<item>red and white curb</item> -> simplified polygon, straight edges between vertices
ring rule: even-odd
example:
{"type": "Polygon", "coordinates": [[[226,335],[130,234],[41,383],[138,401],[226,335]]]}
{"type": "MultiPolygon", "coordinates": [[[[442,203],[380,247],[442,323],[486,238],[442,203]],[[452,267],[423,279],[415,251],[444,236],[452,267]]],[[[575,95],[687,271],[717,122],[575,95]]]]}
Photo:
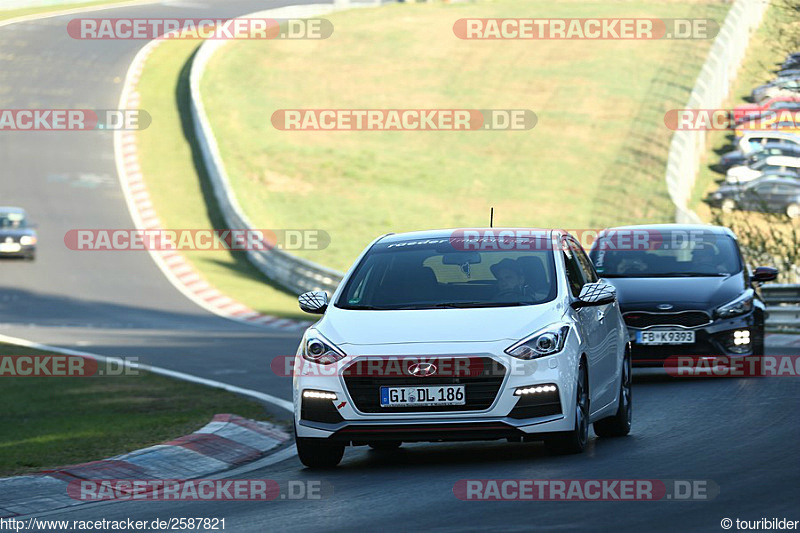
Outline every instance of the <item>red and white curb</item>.
{"type": "Polygon", "coordinates": [[[195,433],[158,445],[103,460],[46,471],[39,474],[0,479],[0,519],[39,513],[86,503],[71,497],[66,490],[70,482],[87,480],[130,479],[150,480],[171,479],[195,479],[219,473],[262,458],[289,440],[291,436],[273,424],[245,419],[236,415],[219,414],[208,424],[195,433]]]}
{"type": "MultiPolygon", "coordinates": [[[[311,322],[288,319],[263,314],[231,298],[209,284],[187,259],[177,251],[160,251],[150,250],[150,255],[167,278],[181,293],[206,310],[222,317],[252,325],[286,329],[302,329],[308,327],[311,322]]],[[[114,131],[115,154],[119,180],[135,227],[141,230],[166,230],[157,216],[146,183],[139,160],[137,136],[134,132],[118,130],[114,131]]],[[[119,109],[138,109],[141,99],[137,89],[147,58],[164,41],[152,40],[139,51],[130,66],[125,81],[119,105],[119,109]]]]}

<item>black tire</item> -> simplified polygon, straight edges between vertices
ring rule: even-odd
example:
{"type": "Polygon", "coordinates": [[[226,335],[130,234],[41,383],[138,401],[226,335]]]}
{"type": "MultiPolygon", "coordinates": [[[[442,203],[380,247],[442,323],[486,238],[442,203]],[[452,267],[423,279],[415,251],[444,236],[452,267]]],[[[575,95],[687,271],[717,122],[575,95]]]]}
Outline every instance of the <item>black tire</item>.
{"type": "Polygon", "coordinates": [[[555,434],[547,438],[544,442],[549,453],[557,455],[576,454],[583,452],[588,441],[589,425],[589,387],[588,376],[585,362],[582,360],[579,366],[576,387],[576,420],[574,430],[555,434]]]}
{"type": "Polygon", "coordinates": [[[332,468],[337,466],[340,462],[344,453],[344,445],[332,443],[325,439],[303,438],[296,437],[296,445],[299,459],[307,468],[332,468]]]}
{"type": "Polygon", "coordinates": [[[401,447],[402,443],[401,441],[378,441],[369,443],[369,447],[377,451],[388,451],[395,450],[401,447]]]}
{"type": "Polygon", "coordinates": [[[597,421],[593,425],[595,434],[600,437],[620,437],[628,435],[631,429],[632,415],[632,376],[630,355],[626,353],[625,359],[623,363],[618,410],[614,415],[597,421]]]}
{"type": "Polygon", "coordinates": [[[730,213],[734,211],[738,207],[736,203],[733,199],[727,198],[721,202],[720,207],[721,210],[726,213],[730,213]]]}

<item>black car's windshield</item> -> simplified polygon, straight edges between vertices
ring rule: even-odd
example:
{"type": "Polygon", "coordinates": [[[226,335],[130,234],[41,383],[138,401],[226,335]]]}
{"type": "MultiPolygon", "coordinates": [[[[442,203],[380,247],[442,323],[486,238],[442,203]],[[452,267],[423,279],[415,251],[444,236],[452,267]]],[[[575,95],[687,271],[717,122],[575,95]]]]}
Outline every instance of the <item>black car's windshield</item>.
{"type": "Polygon", "coordinates": [[[547,302],[555,298],[557,290],[554,272],[553,251],[544,249],[536,250],[464,250],[452,245],[447,239],[377,243],[362,260],[349,280],[336,304],[339,308],[377,310],[469,308],[529,305],[547,302]]]}
{"type": "Polygon", "coordinates": [[[21,229],[26,226],[24,214],[15,212],[0,212],[0,229],[21,229]]]}
{"type": "Polygon", "coordinates": [[[640,240],[619,241],[612,236],[600,238],[594,245],[590,254],[600,277],[689,277],[724,276],[740,272],[743,268],[741,263],[737,245],[731,237],[702,231],[667,231],[641,230],[646,233],[640,240]]]}

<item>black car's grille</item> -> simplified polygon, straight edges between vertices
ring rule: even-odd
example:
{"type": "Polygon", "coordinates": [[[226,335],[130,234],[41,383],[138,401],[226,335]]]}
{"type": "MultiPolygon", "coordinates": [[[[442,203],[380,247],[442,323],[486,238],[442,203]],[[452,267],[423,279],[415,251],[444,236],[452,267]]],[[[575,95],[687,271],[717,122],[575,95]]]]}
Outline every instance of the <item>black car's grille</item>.
{"type": "Polygon", "coordinates": [[[488,409],[494,401],[505,377],[506,367],[489,357],[475,357],[471,358],[452,358],[430,359],[435,363],[445,362],[443,367],[469,369],[465,372],[447,372],[443,375],[433,375],[421,378],[411,375],[376,376],[372,375],[351,375],[346,368],[343,375],[347,389],[357,409],[366,413],[397,413],[471,411],[488,409]],[[453,385],[456,384],[465,384],[465,405],[413,407],[380,407],[380,386],[400,387],[453,385]],[[466,364],[461,366],[449,362],[463,359],[466,364]]]}
{"type": "Polygon", "coordinates": [[[703,311],[687,311],[671,313],[655,313],[634,311],[624,313],[623,317],[627,325],[634,328],[646,328],[656,326],[668,326],[697,327],[709,324],[712,320],[709,314],[703,311]]]}

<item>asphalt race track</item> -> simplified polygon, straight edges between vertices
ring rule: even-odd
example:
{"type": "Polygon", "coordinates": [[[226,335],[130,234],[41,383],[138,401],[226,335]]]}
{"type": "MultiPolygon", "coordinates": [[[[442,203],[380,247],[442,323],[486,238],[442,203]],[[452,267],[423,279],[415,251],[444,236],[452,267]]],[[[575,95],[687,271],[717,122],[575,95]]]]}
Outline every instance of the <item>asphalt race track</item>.
{"type": "MultiPolygon", "coordinates": [[[[540,444],[475,443],[408,445],[392,453],[349,448],[340,469],[322,472],[306,471],[295,457],[243,476],[281,480],[324,480],[334,492],[323,500],[256,502],[116,502],[51,513],[46,519],[90,520],[189,517],[225,518],[225,530],[238,533],[295,530],[375,530],[379,529],[613,531],[719,531],[722,518],[757,520],[761,518],[799,519],[800,385],[797,378],[677,379],[650,372],[635,374],[633,432],[627,439],[592,439],[584,456],[549,457],[540,444]],[[707,501],[601,502],[470,502],[457,499],[452,488],[459,479],[702,479],[719,486],[719,496],[707,501]]],[[[73,253],[62,244],[66,229],[133,227],[116,176],[112,136],[107,133],[5,133],[0,141],[0,203],[24,205],[39,228],[40,244],[37,262],[0,261],[0,333],[39,342],[117,356],[137,356],[143,362],[265,392],[290,400],[290,382],[271,373],[269,363],[274,356],[294,353],[299,334],[244,325],[214,316],[196,306],[170,285],[145,253],[73,253]]],[[[112,109],[117,106],[123,77],[142,41],[81,42],[70,39],[64,28],[69,16],[0,27],[0,108],[73,108],[112,109]]],[[[103,10],[102,17],[185,17],[228,16],[294,3],[247,0],[199,0],[103,10]]],[[[798,351],[771,347],[768,354],[792,355],[798,351]]]]}
{"type": "MultiPolygon", "coordinates": [[[[138,252],[77,252],[67,249],[63,241],[66,230],[76,228],[133,228],[116,174],[112,132],[4,132],[0,146],[0,201],[26,207],[33,222],[39,225],[39,255],[36,262],[4,261],[0,264],[0,333],[48,344],[73,347],[106,355],[137,357],[142,362],[249,388],[289,392],[289,384],[269,372],[269,354],[294,354],[297,335],[244,325],[209,314],[184,297],[166,279],[147,253],[138,252]]],[[[138,50],[147,42],[134,40],[82,41],[71,39],[64,28],[75,15],[0,26],[0,108],[89,109],[117,109],[125,73],[138,50]]],[[[227,17],[290,4],[297,1],[220,0],[196,2],[171,2],[95,12],[90,16],[114,18],[171,17],[227,17]]]]}

